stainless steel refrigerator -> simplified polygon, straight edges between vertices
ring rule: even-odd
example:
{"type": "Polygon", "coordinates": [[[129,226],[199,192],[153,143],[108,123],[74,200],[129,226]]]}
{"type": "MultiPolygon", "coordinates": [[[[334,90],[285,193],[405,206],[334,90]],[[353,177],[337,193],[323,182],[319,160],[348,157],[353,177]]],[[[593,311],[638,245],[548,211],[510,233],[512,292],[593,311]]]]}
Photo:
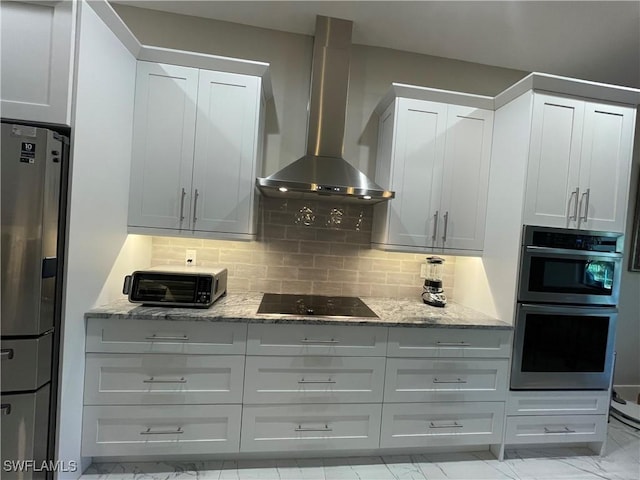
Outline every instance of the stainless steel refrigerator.
{"type": "Polygon", "coordinates": [[[54,435],[56,414],[58,346],[62,291],[61,282],[64,233],[68,138],[48,128],[2,122],[1,128],[1,316],[0,320],[1,404],[1,437],[2,477],[23,479],[51,477],[50,472],[42,469],[43,462],[54,460],[54,435]],[[6,463],[33,460],[33,465],[26,467],[6,463]]]}

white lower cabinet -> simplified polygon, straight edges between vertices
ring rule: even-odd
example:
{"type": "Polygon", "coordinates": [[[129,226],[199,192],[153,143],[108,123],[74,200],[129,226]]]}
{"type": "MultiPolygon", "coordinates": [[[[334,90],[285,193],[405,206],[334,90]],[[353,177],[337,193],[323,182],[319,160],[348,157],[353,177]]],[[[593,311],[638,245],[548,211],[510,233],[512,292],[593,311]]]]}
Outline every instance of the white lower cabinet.
{"type": "Polygon", "coordinates": [[[606,436],[607,415],[540,415],[538,416],[508,416],[506,424],[505,444],[510,445],[548,443],[569,443],[602,442],[606,436]]]}
{"type": "Polygon", "coordinates": [[[312,355],[335,356],[358,356],[362,357],[377,356],[384,357],[387,346],[387,328],[381,327],[358,327],[338,325],[315,325],[301,324],[297,325],[281,324],[249,324],[247,336],[247,355],[302,356],[312,355]]]}
{"type": "Polygon", "coordinates": [[[200,454],[238,452],[240,433],[241,405],[128,405],[126,406],[85,406],[83,422],[82,456],[102,456],[170,454],[200,454]]]}
{"type": "Polygon", "coordinates": [[[307,405],[243,406],[241,452],[295,451],[310,451],[358,449],[374,449],[379,447],[381,408],[381,404],[311,404],[307,405]]]}
{"type": "Polygon", "coordinates": [[[242,323],[215,323],[203,321],[127,320],[88,318],[87,324],[82,456],[127,456],[237,453],[239,449],[244,376],[247,325],[242,323]]]}
{"type": "Polygon", "coordinates": [[[165,404],[241,404],[244,370],[244,355],[202,355],[130,354],[87,354],[85,370],[85,392],[84,403],[90,405],[108,405],[125,404],[136,405],[165,404]]]}
{"type": "Polygon", "coordinates": [[[456,403],[446,403],[384,404],[383,409],[380,447],[385,448],[433,446],[480,445],[501,443],[504,417],[504,402],[458,402],[456,403]]]}
{"type": "Polygon", "coordinates": [[[91,457],[201,454],[205,455],[273,453],[283,454],[358,451],[412,447],[482,446],[501,444],[504,428],[510,336],[509,330],[359,326],[88,318],[87,326],[82,455],[91,457]]]}
{"type": "Polygon", "coordinates": [[[604,415],[608,413],[610,400],[608,391],[510,391],[507,403],[507,415],[578,415],[583,414],[604,415]]]}
{"type": "Polygon", "coordinates": [[[257,357],[247,356],[244,395],[244,404],[301,403],[347,403],[382,402],[385,366],[385,357],[370,357],[366,358],[321,356],[305,357],[257,357]]]}
{"type": "Polygon", "coordinates": [[[589,443],[591,447],[601,454],[606,440],[609,403],[609,391],[510,391],[508,395],[505,440],[504,438],[505,449],[515,445],[549,443],[589,443]]]}
{"type": "Polygon", "coordinates": [[[507,386],[506,382],[509,363],[507,359],[433,359],[411,358],[391,358],[387,360],[384,402],[416,402],[439,401],[459,402],[470,401],[503,401],[505,397],[507,386]]]}

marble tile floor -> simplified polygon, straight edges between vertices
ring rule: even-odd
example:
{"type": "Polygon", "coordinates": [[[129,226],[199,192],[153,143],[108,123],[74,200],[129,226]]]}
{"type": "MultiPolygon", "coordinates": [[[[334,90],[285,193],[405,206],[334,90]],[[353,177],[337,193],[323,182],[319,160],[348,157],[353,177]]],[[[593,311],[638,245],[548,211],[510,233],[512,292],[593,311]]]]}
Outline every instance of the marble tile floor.
{"type": "Polygon", "coordinates": [[[603,458],[595,456],[585,449],[569,448],[551,450],[537,449],[525,449],[508,451],[506,461],[498,462],[490,452],[461,453],[445,453],[404,456],[251,461],[247,460],[232,461],[122,463],[94,464],[81,476],[81,480],[354,480],[640,480],[640,433],[611,418],[608,431],[607,453],[603,458]]]}

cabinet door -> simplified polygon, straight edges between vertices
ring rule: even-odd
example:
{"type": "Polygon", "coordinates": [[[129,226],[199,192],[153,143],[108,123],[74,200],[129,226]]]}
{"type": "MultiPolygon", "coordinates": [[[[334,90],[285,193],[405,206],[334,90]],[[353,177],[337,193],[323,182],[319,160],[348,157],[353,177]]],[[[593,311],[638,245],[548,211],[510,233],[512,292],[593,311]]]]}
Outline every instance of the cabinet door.
{"type": "Polygon", "coordinates": [[[186,229],[190,227],[189,216],[191,201],[191,188],[198,80],[198,69],[146,62],[139,62],[137,71],[133,137],[131,180],[130,185],[129,225],[139,227],[186,229]]]}
{"type": "Polygon", "coordinates": [[[4,2],[0,4],[1,16],[1,52],[0,81],[2,85],[1,101],[2,117],[21,120],[70,125],[70,98],[73,63],[74,29],[76,2],[61,1],[41,2],[4,2]]]}
{"type": "Polygon", "coordinates": [[[191,212],[192,229],[200,231],[212,231],[226,233],[255,233],[252,228],[251,215],[255,190],[256,158],[259,147],[258,125],[260,104],[260,78],[250,76],[201,70],[198,94],[198,107],[193,180],[193,200],[191,212]]]}
{"type": "Polygon", "coordinates": [[[552,227],[577,227],[577,221],[579,197],[579,178],[584,110],[584,101],[535,93],[531,141],[527,178],[524,213],[524,223],[552,227]]]}
{"type": "Polygon", "coordinates": [[[443,233],[436,238],[437,246],[447,249],[482,250],[483,247],[491,149],[493,112],[464,106],[450,105],[448,109],[446,142],[444,162],[444,171],[439,232],[443,233]]]}
{"type": "Polygon", "coordinates": [[[630,171],[633,143],[633,134],[635,122],[635,108],[586,102],[580,173],[580,182],[579,229],[614,231],[624,233],[628,200],[630,171]]]}
{"type": "Polygon", "coordinates": [[[439,103],[400,98],[398,99],[395,147],[390,188],[396,192],[396,198],[390,203],[388,243],[411,247],[432,247],[437,236],[438,219],[441,214],[438,205],[440,201],[443,170],[447,105],[439,103]]]}

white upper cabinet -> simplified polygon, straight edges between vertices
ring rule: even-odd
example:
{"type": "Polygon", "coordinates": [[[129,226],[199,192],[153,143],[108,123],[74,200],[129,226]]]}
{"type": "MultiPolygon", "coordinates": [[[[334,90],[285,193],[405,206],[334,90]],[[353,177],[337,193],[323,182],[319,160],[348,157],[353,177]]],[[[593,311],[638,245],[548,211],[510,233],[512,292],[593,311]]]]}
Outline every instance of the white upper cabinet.
{"type": "Polygon", "coordinates": [[[257,173],[257,153],[260,147],[259,120],[260,112],[260,78],[250,76],[201,70],[199,80],[193,177],[193,200],[198,202],[192,207],[191,228],[197,231],[215,231],[241,234],[250,232],[254,198],[254,184],[257,173]]]}
{"type": "Polygon", "coordinates": [[[487,109],[409,98],[396,98],[382,114],[380,120],[376,180],[380,185],[396,191],[396,198],[376,207],[373,232],[373,246],[385,249],[424,252],[482,252],[491,148],[493,112],[487,109]]]}
{"type": "Polygon", "coordinates": [[[596,103],[582,99],[536,93],[534,97],[531,137],[524,210],[524,223],[554,227],[623,232],[625,228],[635,110],[631,107],[596,103]]]}
{"type": "Polygon", "coordinates": [[[260,168],[262,135],[263,101],[260,77],[139,61],[136,90],[133,157],[130,189],[129,230],[134,233],[154,233],[241,239],[250,239],[256,234],[254,180],[260,168]]]}
{"type": "Polygon", "coordinates": [[[70,125],[70,108],[72,77],[76,2],[66,1],[31,2],[13,2],[3,1],[0,5],[1,28],[0,81],[2,85],[1,98],[2,117],[12,119],[27,121],[70,125]]]}
{"type": "Polygon", "coordinates": [[[138,61],[136,87],[129,211],[129,225],[159,228],[188,229],[190,225],[191,191],[198,82],[198,69],[138,61]]]}
{"type": "Polygon", "coordinates": [[[447,137],[444,166],[443,188],[441,200],[441,210],[444,222],[442,236],[437,239],[439,247],[466,250],[482,250],[484,237],[492,137],[493,115],[492,111],[449,104],[447,122],[447,137]]]}

